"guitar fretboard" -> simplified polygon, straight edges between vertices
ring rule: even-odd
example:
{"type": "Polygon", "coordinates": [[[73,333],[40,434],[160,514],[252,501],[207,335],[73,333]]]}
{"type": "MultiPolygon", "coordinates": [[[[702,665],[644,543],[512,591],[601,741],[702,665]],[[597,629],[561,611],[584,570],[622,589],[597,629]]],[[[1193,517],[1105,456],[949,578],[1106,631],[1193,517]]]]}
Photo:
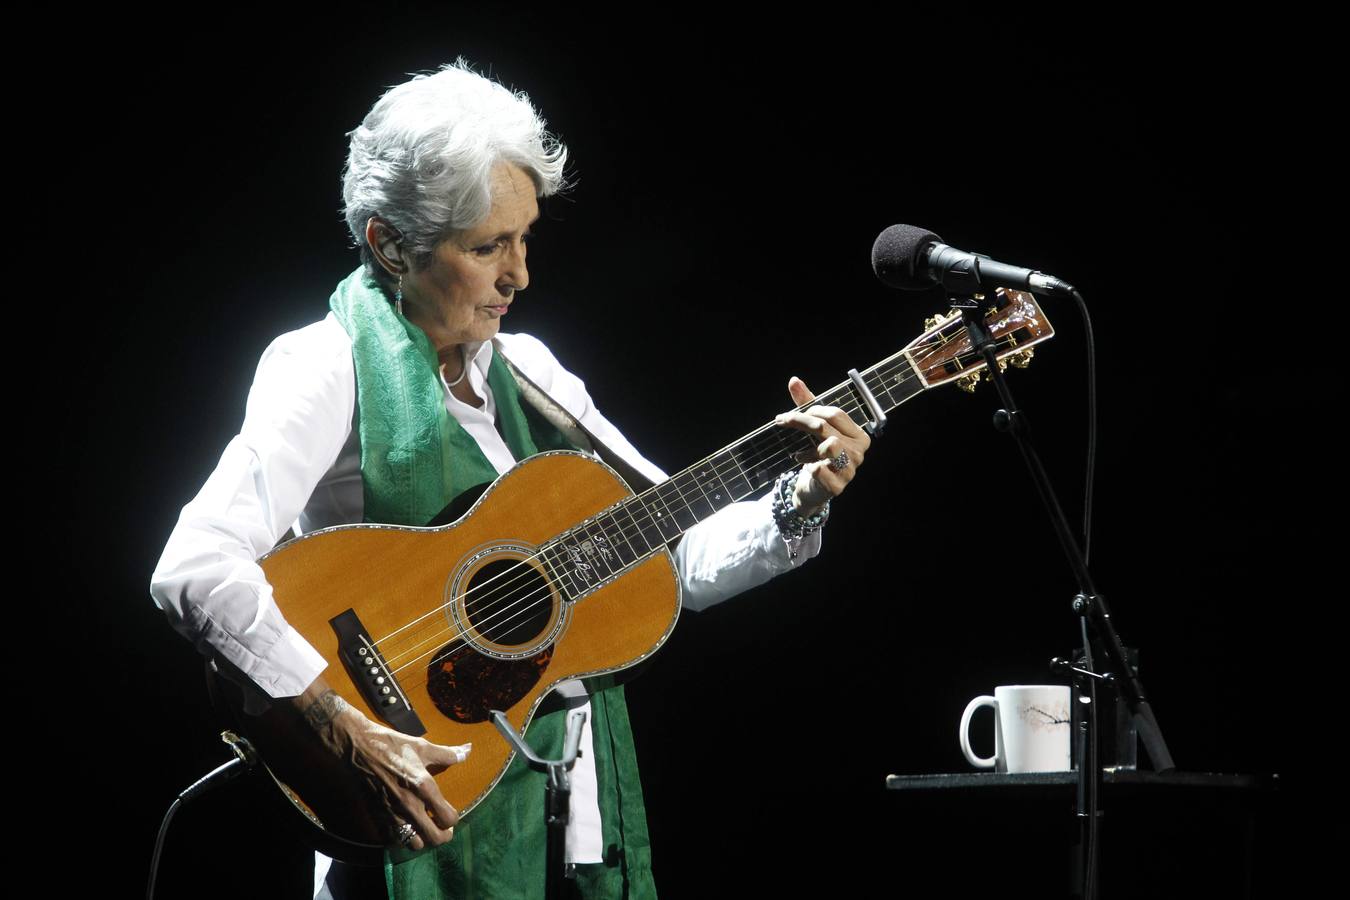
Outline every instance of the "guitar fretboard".
{"type": "MultiPolygon", "coordinates": [[[[770,423],[649,489],[622,501],[541,546],[540,555],[569,600],[578,600],[680,537],[687,530],[730,504],[756,494],[769,487],[782,472],[816,456],[814,436],[770,423]]],[[[861,373],[863,381],[887,414],[925,389],[902,351],[861,373]]],[[[838,406],[860,425],[873,419],[865,400],[851,380],[835,386],[799,410],[815,405],[838,406]]]]}

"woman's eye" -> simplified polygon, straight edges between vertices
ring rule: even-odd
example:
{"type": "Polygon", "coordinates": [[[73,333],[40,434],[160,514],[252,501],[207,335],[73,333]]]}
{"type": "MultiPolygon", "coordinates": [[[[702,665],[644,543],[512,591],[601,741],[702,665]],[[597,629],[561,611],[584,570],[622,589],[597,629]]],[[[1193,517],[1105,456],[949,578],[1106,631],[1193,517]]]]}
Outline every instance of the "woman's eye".
{"type": "MultiPolygon", "coordinates": [[[[486,257],[492,254],[506,245],[509,240],[503,239],[471,249],[475,255],[486,257]]],[[[533,239],[533,234],[524,232],[521,236],[521,243],[527,243],[533,239]]]]}

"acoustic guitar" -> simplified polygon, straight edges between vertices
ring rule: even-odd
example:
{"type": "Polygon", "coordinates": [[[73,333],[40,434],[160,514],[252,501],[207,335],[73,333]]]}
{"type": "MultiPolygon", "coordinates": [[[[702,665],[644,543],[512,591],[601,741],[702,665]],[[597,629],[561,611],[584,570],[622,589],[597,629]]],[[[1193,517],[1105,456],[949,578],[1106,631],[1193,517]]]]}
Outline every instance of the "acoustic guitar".
{"type": "MultiPolygon", "coordinates": [[[[649,489],[635,494],[612,468],[586,454],[556,450],[527,459],[497,479],[459,520],[439,528],[368,524],[339,526],[306,534],[275,549],[259,561],[285,619],[326,659],[326,680],[345,701],[392,728],[442,744],[474,743],[468,759],[435,777],[443,796],[462,814],[470,813],[492,790],[514,755],[490,720],[490,710],[500,709],[521,733],[552,688],[569,679],[607,675],[638,664],[655,653],[672,633],[680,608],[680,587],[670,547],[686,530],[731,503],[762,492],[804,452],[814,459],[814,438],[802,432],[768,424],[649,489]]],[[[263,716],[245,716],[223,679],[212,690],[232,698],[237,726],[251,739],[279,787],[314,827],[310,842],[330,855],[355,862],[375,859],[388,837],[372,818],[343,762],[327,753],[288,704],[276,704],[263,716]]],[[[899,352],[819,396],[813,403],[841,407],[858,423],[870,422],[927,389],[955,382],[971,390],[985,364],[972,346],[958,311],[926,322],[926,330],[899,352]]],[[[998,306],[985,316],[1001,365],[1026,366],[1035,345],[1053,336],[1053,330],[1030,293],[999,290],[998,306]]]]}

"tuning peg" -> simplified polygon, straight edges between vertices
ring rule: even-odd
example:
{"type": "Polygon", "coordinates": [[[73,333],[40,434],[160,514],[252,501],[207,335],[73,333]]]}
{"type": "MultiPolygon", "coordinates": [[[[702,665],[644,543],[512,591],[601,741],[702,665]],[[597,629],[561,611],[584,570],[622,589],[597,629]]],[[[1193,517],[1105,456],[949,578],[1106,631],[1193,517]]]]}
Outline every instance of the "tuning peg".
{"type": "Polygon", "coordinates": [[[1029,347],[1009,357],[1009,361],[1015,368],[1024,369],[1028,367],[1034,355],[1034,347],[1029,347]]]}
{"type": "Polygon", "coordinates": [[[944,326],[953,321],[961,317],[961,310],[952,307],[946,314],[936,315],[925,319],[925,331],[929,331],[944,326]]]}
{"type": "Polygon", "coordinates": [[[969,373],[958,378],[955,382],[960,389],[968,393],[974,393],[980,377],[980,371],[969,373]]]}

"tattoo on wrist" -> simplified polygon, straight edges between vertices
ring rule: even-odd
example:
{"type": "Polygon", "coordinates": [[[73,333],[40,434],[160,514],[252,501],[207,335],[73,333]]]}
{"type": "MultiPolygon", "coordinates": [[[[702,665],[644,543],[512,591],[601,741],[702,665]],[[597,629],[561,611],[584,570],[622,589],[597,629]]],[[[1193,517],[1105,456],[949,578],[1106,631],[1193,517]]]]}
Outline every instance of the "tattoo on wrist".
{"type": "Polygon", "coordinates": [[[304,717],[309,726],[316,731],[330,724],[333,720],[347,705],[345,701],[331,689],[323,694],[306,708],[304,712],[304,717]]]}

